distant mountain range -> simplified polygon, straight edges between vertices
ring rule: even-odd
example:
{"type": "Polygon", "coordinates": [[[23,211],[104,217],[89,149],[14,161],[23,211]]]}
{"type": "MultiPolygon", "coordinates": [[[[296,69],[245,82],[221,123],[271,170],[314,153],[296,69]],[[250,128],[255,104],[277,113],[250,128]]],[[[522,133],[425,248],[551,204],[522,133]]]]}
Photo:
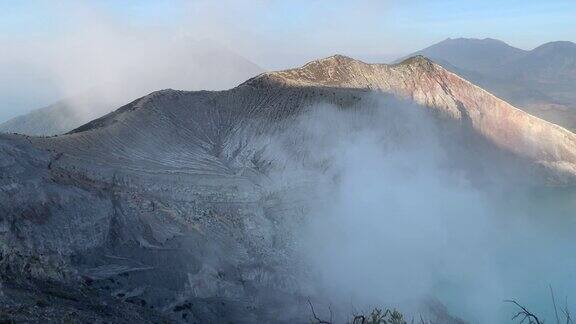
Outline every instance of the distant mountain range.
{"type": "Polygon", "coordinates": [[[435,61],[451,71],[456,73],[522,109],[532,114],[571,129],[576,129],[576,43],[561,41],[547,43],[529,51],[516,48],[498,40],[488,38],[484,39],[476,39],[458,38],[456,39],[447,39],[410,55],[423,55],[435,61]]]}
{"type": "Polygon", "coordinates": [[[143,69],[130,78],[131,82],[118,81],[88,90],[73,97],[64,99],[21,116],[16,117],[0,124],[0,132],[47,136],[62,134],[103,115],[108,113],[118,106],[156,90],[164,88],[174,88],[186,90],[220,90],[232,88],[245,80],[263,72],[262,68],[241,56],[213,42],[206,41],[189,42],[178,47],[178,53],[172,53],[170,58],[157,58],[163,61],[153,68],[143,69]]]}

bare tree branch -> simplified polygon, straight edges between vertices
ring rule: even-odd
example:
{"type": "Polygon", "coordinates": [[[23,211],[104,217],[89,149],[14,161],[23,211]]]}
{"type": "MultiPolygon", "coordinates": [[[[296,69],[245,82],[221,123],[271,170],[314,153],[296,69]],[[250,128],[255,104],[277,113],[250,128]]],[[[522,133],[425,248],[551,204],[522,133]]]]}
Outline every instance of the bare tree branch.
{"type": "Polygon", "coordinates": [[[521,309],[520,310],[517,314],[512,317],[512,320],[520,319],[520,324],[524,323],[527,319],[529,324],[543,324],[536,315],[527,310],[524,306],[520,305],[517,301],[513,300],[505,300],[503,301],[514,304],[517,308],[521,309]]]}
{"type": "Polygon", "coordinates": [[[561,309],[566,319],[566,324],[570,324],[574,322],[572,321],[571,317],[571,314],[568,308],[567,296],[565,299],[565,304],[564,309],[561,309]]]}
{"type": "Polygon", "coordinates": [[[317,322],[317,324],[333,324],[329,321],[323,320],[318,317],[315,312],[313,305],[310,300],[309,298],[308,300],[307,300],[312,312],[314,318],[317,322]]]}
{"type": "Polygon", "coordinates": [[[557,324],[560,324],[560,320],[558,314],[558,312],[557,308],[554,294],[553,289],[550,283],[549,286],[549,287],[553,304],[555,313],[555,317],[556,317],[557,324]]]}
{"type": "Polygon", "coordinates": [[[365,324],[366,322],[366,317],[363,315],[355,315],[352,323],[355,324],[365,324]]]}

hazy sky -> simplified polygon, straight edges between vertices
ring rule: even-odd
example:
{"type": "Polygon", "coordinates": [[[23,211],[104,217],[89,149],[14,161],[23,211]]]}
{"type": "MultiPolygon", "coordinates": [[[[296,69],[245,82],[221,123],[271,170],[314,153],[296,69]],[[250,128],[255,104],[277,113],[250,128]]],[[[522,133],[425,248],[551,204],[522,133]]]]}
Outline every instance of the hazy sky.
{"type": "MultiPolygon", "coordinates": [[[[373,61],[386,61],[422,48],[449,37],[490,37],[503,40],[514,46],[529,49],[547,41],[560,40],[576,41],[576,0],[541,1],[531,0],[477,0],[343,1],[335,0],[325,1],[303,0],[280,1],[264,0],[184,1],[152,0],[36,1],[2,0],[0,4],[0,71],[0,121],[26,111],[49,103],[69,93],[61,90],[60,80],[52,75],[55,68],[45,56],[52,58],[69,54],[58,52],[83,45],[70,45],[70,37],[91,43],[97,51],[112,52],[119,49],[110,48],[111,44],[120,44],[123,36],[132,43],[144,34],[166,39],[211,39],[238,53],[266,69],[279,69],[301,64],[312,59],[339,53],[373,61]],[[106,42],[106,34],[114,38],[115,42],[106,42]]],[[[67,69],[77,69],[71,64],[67,69]]],[[[80,64],[93,64],[89,61],[80,64]]]]}

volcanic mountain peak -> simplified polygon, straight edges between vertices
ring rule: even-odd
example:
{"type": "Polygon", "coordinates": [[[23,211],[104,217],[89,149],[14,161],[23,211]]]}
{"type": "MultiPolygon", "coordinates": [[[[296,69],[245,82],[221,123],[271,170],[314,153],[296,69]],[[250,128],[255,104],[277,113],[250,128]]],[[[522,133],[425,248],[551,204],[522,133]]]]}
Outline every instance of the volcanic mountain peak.
{"type": "Polygon", "coordinates": [[[348,63],[354,61],[358,61],[348,56],[347,56],[339,54],[335,54],[333,55],[328,57],[315,60],[311,61],[303,66],[306,66],[310,64],[337,64],[348,63]]]}
{"type": "Polygon", "coordinates": [[[317,86],[386,90],[391,90],[394,82],[398,77],[405,76],[412,73],[429,73],[440,67],[427,58],[418,55],[407,59],[397,64],[370,64],[348,57],[341,55],[335,55],[310,62],[301,67],[280,71],[264,73],[257,77],[247,82],[247,84],[255,85],[262,83],[273,83],[294,86],[317,86]]]}
{"type": "Polygon", "coordinates": [[[547,122],[524,112],[433,62],[421,55],[411,57],[397,64],[370,64],[342,56],[337,55],[309,63],[299,68],[276,72],[265,73],[244,84],[258,88],[277,87],[293,87],[298,88],[307,87],[373,90],[405,98],[432,109],[443,115],[463,122],[501,148],[531,159],[539,164],[576,175],[576,136],[562,127],[547,122]]]}
{"type": "Polygon", "coordinates": [[[337,86],[349,79],[348,73],[359,69],[364,63],[342,55],[334,55],[329,57],[316,60],[310,62],[301,67],[280,71],[265,73],[256,78],[279,82],[285,84],[305,86],[303,85],[328,85],[337,86]]]}
{"type": "Polygon", "coordinates": [[[440,66],[436,64],[431,60],[425,56],[421,55],[414,55],[394,65],[397,66],[410,67],[414,68],[418,67],[423,68],[430,70],[432,70],[437,67],[441,67],[440,66]]]}

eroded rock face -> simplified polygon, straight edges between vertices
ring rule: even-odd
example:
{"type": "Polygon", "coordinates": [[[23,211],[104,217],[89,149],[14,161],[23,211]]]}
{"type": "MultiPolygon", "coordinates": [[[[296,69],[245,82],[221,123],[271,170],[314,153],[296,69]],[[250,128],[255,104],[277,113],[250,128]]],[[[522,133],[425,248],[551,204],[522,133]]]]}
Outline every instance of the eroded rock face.
{"type": "MultiPolygon", "coordinates": [[[[291,322],[309,318],[305,297],[313,293],[305,289],[292,238],[305,214],[310,192],[304,189],[316,179],[305,176],[279,186],[270,182],[270,174],[284,167],[287,161],[308,163],[313,170],[322,170],[324,161],[312,158],[316,152],[299,150],[307,136],[290,131],[295,118],[322,105],[354,110],[379,105],[370,98],[384,94],[409,100],[440,113],[445,122],[474,137],[498,154],[508,154],[531,165],[544,165],[562,181],[571,181],[574,174],[575,152],[574,135],[561,128],[526,114],[425,59],[417,57],[396,65],[370,65],[340,55],[310,63],[299,69],[263,74],[231,90],[218,92],[159,91],[128,104],[63,136],[44,138],[1,135],[0,141],[0,203],[2,214],[0,231],[1,273],[10,293],[3,297],[14,306],[27,298],[16,297],[43,295],[43,285],[48,282],[64,287],[89,287],[102,294],[121,303],[127,302],[174,320],[189,322],[220,322],[233,318],[251,322],[291,322]],[[275,150],[270,139],[280,133],[289,150],[283,155],[275,150]]],[[[82,302],[67,306],[82,312],[82,302]]],[[[56,305],[63,302],[57,297],[48,301],[56,305]]],[[[480,172],[468,164],[469,173],[480,172]]],[[[154,320],[152,315],[141,320],[154,320]]]]}

